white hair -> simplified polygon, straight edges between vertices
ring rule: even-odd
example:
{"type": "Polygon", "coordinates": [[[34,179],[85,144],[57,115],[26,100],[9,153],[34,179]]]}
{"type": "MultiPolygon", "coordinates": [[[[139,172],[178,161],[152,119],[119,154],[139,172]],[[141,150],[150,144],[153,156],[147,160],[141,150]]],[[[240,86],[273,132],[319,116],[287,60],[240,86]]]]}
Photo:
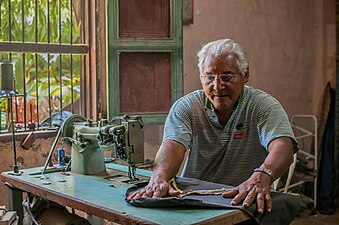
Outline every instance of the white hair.
{"type": "Polygon", "coordinates": [[[247,72],[248,68],[248,62],[244,49],[237,43],[231,39],[222,39],[211,42],[210,42],[203,46],[199,52],[197,53],[198,59],[198,65],[201,76],[203,73],[203,67],[208,56],[215,56],[222,55],[235,54],[237,58],[237,65],[239,70],[244,77],[247,72]]]}

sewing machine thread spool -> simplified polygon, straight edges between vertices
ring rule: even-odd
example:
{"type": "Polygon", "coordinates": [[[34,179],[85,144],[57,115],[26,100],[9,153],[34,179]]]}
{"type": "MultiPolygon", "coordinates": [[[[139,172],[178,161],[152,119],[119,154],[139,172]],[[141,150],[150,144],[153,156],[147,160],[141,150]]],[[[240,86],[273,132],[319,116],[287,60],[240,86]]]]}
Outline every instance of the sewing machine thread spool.
{"type": "Polygon", "coordinates": [[[64,166],[65,164],[64,160],[65,154],[65,149],[63,148],[59,148],[58,151],[58,166],[64,166]]]}
{"type": "Polygon", "coordinates": [[[8,61],[5,61],[0,63],[1,67],[0,65],[1,85],[1,90],[4,91],[12,91],[13,89],[13,65],[12,63],[8,61]]]}

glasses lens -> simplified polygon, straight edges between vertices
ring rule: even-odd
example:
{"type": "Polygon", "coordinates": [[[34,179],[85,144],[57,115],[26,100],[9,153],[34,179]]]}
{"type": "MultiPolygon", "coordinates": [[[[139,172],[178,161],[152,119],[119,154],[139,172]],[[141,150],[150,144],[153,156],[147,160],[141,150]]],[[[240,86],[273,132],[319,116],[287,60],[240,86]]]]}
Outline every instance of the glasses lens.
{"type": "MultiPolygon", "coordinates": [[[[226,83],[231,81],[235,76],[234,74],[222,74],[219,76],[222,83],[226,83]]],[[[205,84],[210,84],[216,79],[216,75],[212,74],[206,74],[208,75],[204,75],[203,77],[205,84]]]]}
{"type": "Polygon", "coordinates": [[[224,74],[220,75],[220,77],[221,81],[225,83],[231,81],[235,75],[231,74],[224,74]]]}
{"type": "Polygon", "coordinates": [[[205,75],[204,78],[205,83],[209,84],[214,81],[215,77],[215,75],[208,74],[210,75],[205,75]]]}

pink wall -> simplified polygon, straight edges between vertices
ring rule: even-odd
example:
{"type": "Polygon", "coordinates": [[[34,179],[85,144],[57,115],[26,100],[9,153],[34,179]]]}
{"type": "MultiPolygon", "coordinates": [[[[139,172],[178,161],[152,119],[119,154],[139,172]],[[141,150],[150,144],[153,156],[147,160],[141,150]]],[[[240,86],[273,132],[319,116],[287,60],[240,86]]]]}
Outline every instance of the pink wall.
{"type": "Polygon", "coordinates": [[[251,1],[241,0],[237,1],[231,0],[194,0],[194,21],[192,25],[184,26],[184,89],[185,93],[201,88],[197,66],[196,54],[201,45],[209,41],[221,38],[231,38],[243,45],[247,53],[250,64],[250,78],[249,85],[264,90],[279,100],[285,108],[289,116],[296,114],[308,114],[319,115],[318,109],[321,104],[322,94],[327,82],[331,80],[333,88],[335,83],[335,0],[293,0],[275,1],[269,0],[251,1]]]}
{"type": "MultiPolygon", "coordinates": [[[[286,0],[282,1],[274,0],[194,0],[194,21],[192,25],[184,25],[183,34],[183,44],[184,90],[185,94],[201,88],[196,55],[202,44],[212,40],[228,37],[234,39],[244,46],[250,63],[250,78],[249,85],[264,90],[279,100],[290,117],[295,114],[313,114],[320,120],[320,111],[325,85],[330,81],[335,88],[335,0],[286,0]]],[[[146,158],[153,159],[161,143],[163,126],[152,126],[145,129],[145,144],[146,158]]]]}

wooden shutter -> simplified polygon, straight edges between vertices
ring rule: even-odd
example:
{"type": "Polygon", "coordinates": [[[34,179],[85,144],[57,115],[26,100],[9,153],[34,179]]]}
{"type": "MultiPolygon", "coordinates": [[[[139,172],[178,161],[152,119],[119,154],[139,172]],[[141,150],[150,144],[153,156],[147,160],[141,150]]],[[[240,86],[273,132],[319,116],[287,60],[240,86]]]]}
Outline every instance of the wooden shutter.
{"type": "Polygon", "coordinates": [[[107,0],[108,12],[108,95],[109,117],[127,114],[135,114],[142,115],[145,123],[162,123],[164,120],[172,104],[175,100],[182,96],[183,89],[182,60],[182,0],[107,0]]]}

